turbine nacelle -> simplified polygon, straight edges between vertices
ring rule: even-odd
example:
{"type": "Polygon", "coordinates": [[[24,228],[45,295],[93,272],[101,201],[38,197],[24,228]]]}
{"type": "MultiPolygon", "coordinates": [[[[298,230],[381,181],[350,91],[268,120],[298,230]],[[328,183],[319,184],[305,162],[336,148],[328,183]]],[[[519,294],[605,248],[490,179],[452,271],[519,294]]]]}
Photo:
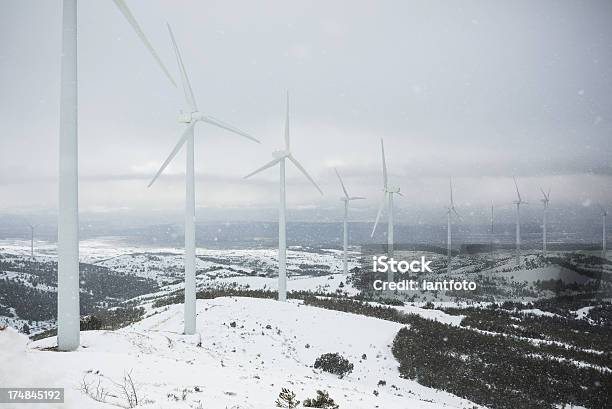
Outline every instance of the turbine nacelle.
{"type": "Polygon", "coordinates": [[[190,112],[183,112],[181,111],[178,116],[177,121],[180,123],[189,124],[197,121],[203,119],[204,115],[198,111],[190,112]]]}
{"type": "Polygon", "coordinates": [[[272,152],[272,156],[273,158],[278,160],[290,157],[291,155],[290,151],[288,150],[277,150],[272,152]]]}

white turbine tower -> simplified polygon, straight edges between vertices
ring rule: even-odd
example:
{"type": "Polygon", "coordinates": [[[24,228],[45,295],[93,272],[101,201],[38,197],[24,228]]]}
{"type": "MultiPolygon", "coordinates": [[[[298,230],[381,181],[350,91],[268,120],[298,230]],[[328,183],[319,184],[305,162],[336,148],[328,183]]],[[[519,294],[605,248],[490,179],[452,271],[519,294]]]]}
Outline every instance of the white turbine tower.
{"type": "Polygon", "coordinates": [[[543,225],[542,229],[543,239],[543,245],[542,249],[544,258],[547,254],[547,223],[548,211],[550,199],[550,187],[547,194],[541,187],[540,190],[543,196],[542,202],[544,207],[543,218],[543,225]]]}
{"type": "Polygon", "coordinates": [[[493,260],[493,256],[494,250],[493,252],[494,240],[494,206],[493,201],[491,201],[490,214],[490,252],[492,262],[493,260]]]}
{"type": "Polygon", "coordinates": [[[513,175],[513,178],[517,194],[517,200],[513,202],[516,206],[516,258],[517,266],[521,264],[521,244],[520,223],[520,205],[529,203],[523,201],[519,191],[517,182],[515,177],[513,175]]]}
{"type": "Polygon", "coordinates": [[[30,232],[30,238],[31,244],[30,248],[31,252],[31,260],[33,260],[35,259],[34,254],[34,237],[35,225],[29,224],[30,232]]]}
{"type": "MultiPolygon", "coordinates": [[[[59,188],[58,213],[58,293],[58,331],[57,340],[59,349],[64,351],[75,350],[79,345],[80,316],[79,303],[79,255],[78,184],[78,140],[77,33],[77,0],[64,0],[62,16],[62,44],[61,67],[60,102],[59,172],[58,181],[59,188]]],[[[116,5],[173,84],[175,83],[123,0],[113,0],[116,5]]]]}
{"type": "Polygon", "coordinates": [[[456,210],[454,205],[453,194],[452,178],[449,178],[450,201],[447,210],[447,273],[451,273],[452,248],[452,241],[451,243],[452,235],[451,233],[452,229],[452,219],[453,213],[458,218],[462,218],[456,210]]]}
{"type": "MultiPolygon", "coordinates": [[[[383,139],[381,138],[382,165],[383,175],[383,194],[381,202],[373,229],[371,235],[373,237],[386,201],[388,206],[388,224],[387,245],[388,257],[392,259],[394,250],[393,247],[394,241],[393,232],[393,195],[397,194],[401,195],[399,187],[389,186],[383,139]]],[[[393,273],[389,268],[388,277],[388,281],[391,282],[395,278],[393,273]]]]}
{"type": "Polygon", "coordinates": [[[348,262],[347,258],[348,238],[348,206],[350,201],[357,200],[361,200],[366,198],[364,197],[354,196],[350,197],[340,175],[336,168],[334,168],[336,174],[340,182],[344,195],[344,196],[339,199],[344,202],[344,208],[343,231],[343,270],[344,274],[348,274],[348,262]]]}
{"type": "Polygon", "coordinates": [[[606,224],[608,212],[607,211],[603,206],[600,206],[602,218],[602,258],[606,258],[607,254],[607,237],[606,224]]]}
{"type": "Polygon", "coordinates": [[[199,122],[207,123],[239,135],[259,144],[258,140],[246,133],[222,121],[207,115],[199,111],[196,102],[179,50],[170,26],[167,25],[180,71],[182,84],[189,112],[180,114],[177,122],[185,124],[184,132],[171,152],[147,187],[151,187],[177,154],[185,143],[187,143],[186,157],[185,200],[185,252],[184,256],[185,276],[184,333],[189,335],[196,333],[196,307],[195,256],[196,249],[195,236],[195,178],[194,155],[194,126],[199,122]]]}
{"type": "Polygon", "coordinates": [[[278,300],[285,301],[287,297],[286,253],[286,199],[285,166],[285,160],[287,159],[294,164],[323,196],[323,192],[301,164],[294,158],[290,150],[289,113],[289,94],[287,91],[284,141],[285,145],[284,149],[272,152],[273,160],[252,172],[244,177],[246,179],[279,163],[280,177],[279,183],[280,191],[279,218],[279,251],[278,255],[279,269],[278,300]]]}

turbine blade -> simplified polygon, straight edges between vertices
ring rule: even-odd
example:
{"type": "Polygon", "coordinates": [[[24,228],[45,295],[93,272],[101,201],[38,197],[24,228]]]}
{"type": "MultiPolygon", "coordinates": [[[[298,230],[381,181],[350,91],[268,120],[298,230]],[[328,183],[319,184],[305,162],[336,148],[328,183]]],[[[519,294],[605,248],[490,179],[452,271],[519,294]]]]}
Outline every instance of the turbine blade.
{"type": "Polygon", "coordinates": [[[371,236],[373,238],[376,228],[383,210],[384,206],[386,202],[386,198],[387,192],[385,191],[387,190],[383,191],[383,196],[377,214],[374,226],[372,231],[371,236]]]}
{"type": "Polygon", "coordinates": [[[171,39],[178,65],[180,70],[181,78],[183,89],[187,103],[192,111],[193,112],[198,110],[194,95],[186,72],[180,52],[174,36],[170,25],[168,23],[167,26],[171,39]]]}
{"type": "Polygon", "coordinates": [[[349,197],[348,200],[363,200],[367,198],[365,197],[356,196],[352,197],[349,197]]]}
{"type": "Polygon", "coordinates": [[[186,128],[178,142],[170,154],[164,162],[147,187],[151,187],[156,180],[162,173],[168,165],[176,155],[187,140],[190,134],[190,131],[193,130],[195,123],[192,123],[186,128]]]}
{"type": "Polygon", "coordinates": [[[352,198],[350,198],[346,188],[343,182],[339,173],[335,167],[334,170],[339,180],[344,193],[345,197],[350,200],[352,198]]]}
{"type": "Polygon", "coordinates": [[[258,173],[275,165],[280,162],[283,158],[276,158],[259,168],[245,176],[244,175],[244,179],[246,179],[258,173]]]}
{"type": "Polygon", "coordinates": [[[459,219],[463,219],[463,218],[457,211],[454,206],[451,209],[454,213],[459,219]]]}
{"type": "Polygon", "coordinates": [[[544,201],[548,201],[548,198],[544,190],[540,187],[540,190],[544,198],[544,201]]]}
{"type": "Polygon", "coordinates": [[[547,194],[547,199],[548,201],[550,196],[551,190],[551,189],[550,186],[547,194]]]}
{"type": "Polygon", "coordinates": [[[244,137],[252,141],[257,143],[261,143],[259,140],[247,133],[223,121],[213,117],[209,116],[203,116],[200,120],[209,124],[213,125],[244,137]]]}
{"type": "Polygon", "coordinates": [[[289,92],[287,89],[286,96],[286,108],[285,129],[284,135],[285,143],[285,149],[286,151],[290,151],[290,130],[289,109],[289,92]]]}
{"type": "Polygon", "coordinates": [[[324,194],[323,193],[319,186],[316,183],[313,178],[309,175],[305,169],[294,157],[290,155],[288,158],[304,175],[315,187],[320,193],[322,195],[324,194]]]}
{"type": "Polygon", "coordinates": [[[513,178],[517,194],[518,198],[518,202],[522,202],[522,201],[518,187],[517,182],[515,177],[513,175],[513,178]]]}
{"type": "Polygon", "coordinates": [[[161,60],[159,56],[151,44],[133,15],[124,0],[114,0],[114,2],[117,7],[132,27],[138,36],[165,74],[172,84],[176,87],[176,83],[167,69],[161,60]]]}
{"type": "Polygon", "coordinates": [[[450,195],[450,202],[452,208],[454,206],[453,195],[452,178],[449,177],[449,181],[450,195]]]}
{"type": "Polygon", "coordinates": [[[383,179],[384,187],[386,190],[388,183],[388,179],[386,161],[385,157],[384,144],[382,137],[381,140],[381,145],[382,157],[383,175],[383,179]]]}

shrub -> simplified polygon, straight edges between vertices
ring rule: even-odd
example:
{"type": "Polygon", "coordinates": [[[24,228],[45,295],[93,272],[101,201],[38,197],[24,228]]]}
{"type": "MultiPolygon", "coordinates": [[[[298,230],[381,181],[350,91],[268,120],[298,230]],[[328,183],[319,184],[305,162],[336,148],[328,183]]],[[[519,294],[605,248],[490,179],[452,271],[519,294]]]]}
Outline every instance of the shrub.
{"type": "Polygon", "coordinates": [[[317,358],[314,364],[314,368],[319,369],[337,375],[342,378],[349,373],[353,371],[354,365],[345,358],[338,353],[326,353],[317,358]]]}
{"type": "Polygon", "coordinates": [[[338,409],[339,407],[329,395],[327,391],[317,390],[317,398],[309,398],[304,401],[303,404],[304,407],[320,408],[327,409],[338,409]]]}

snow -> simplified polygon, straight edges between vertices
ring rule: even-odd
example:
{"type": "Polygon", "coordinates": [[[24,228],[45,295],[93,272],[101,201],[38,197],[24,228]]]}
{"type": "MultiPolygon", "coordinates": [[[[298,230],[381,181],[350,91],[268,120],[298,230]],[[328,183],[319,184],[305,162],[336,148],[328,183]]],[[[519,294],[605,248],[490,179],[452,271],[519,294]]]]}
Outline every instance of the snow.
{"type": "Polygon", "coordinates": [[[549,266],[528,270],[513,271],[506,274],[514,277],[514,281],[521,281],[534,282],[538,280],[542,281],[549,280],[561,280],[566,283],[574,283],[583,284],[591,280],[589,277],[579,274],[574,271],[558,266],[549,266]]]}
{"type": "Polygon", "coordinates": [[[591,309],[595,308],[595,306],[586,306],[575,311],[575,312],[577,319],[588,319],[588,315],[591,309]]]}
{"type": "MultiPolygon", "coordinates": [[[[334,274],[327,276],[299,276],[289,277],[287,284],[288,291],[296,291],[300,290],[307,291],[315,291],[331,293],[341,290],[349,295],[355,295],[360,292],[347,283],[348,275],[340,274],[334,274]]],[[[263,277],[241,276],[243,277],[219,278],[214,280],[214,284],[221,283],[226,284],[235,283],[240,286],[248,286],[249,289],[258,289],[277,290],[278,286],[278,277],[263,277]]]]}
{"type": "Polygon", "coordinates": [[[539,316],[553,317],[557,317],[560,315],[550,312],[541,310],[536,308],[537,309],[525,309],[518,311],[523,314],[527,314],[539,316]]]}
{"type": "Polygon", "coordinates": [[[210,300],[198,300],[198,325],[202,344],[198,347],[199,337],[181,335],[183,305],[174,305],[154,310],[149,317],[122,330],[81,332],[83,346],[74,352],[45,351],[40,348],[56,345],[54,337],[27,344],[27,338],[9,329],[0,332],[0,361],[4,363],[0,368],[0,384],[14,386],[62,386],[66,388],[66,405],[57,405],[62,408],[111,407],[111,403],[120,403],[120,398],[108,397],[106,405],[94,401],[79,389],[84,376],[87,382],[100,380],[101,385],[109,390],[129,372],[137,384],[141,400],[146,398],[148,408],[197,408],[200,402],[204,408],[271,408],[282,387],[292,389],[300,400],[315,396],[317,388],[327,390],[342,408],[473,408],[474,404],[444,392],[431,389],[400,377],[390,347],[395,335],[403,325],[374,318],[306,306],[297,301],[282,303],[272,300],[245,298],[219,298],[210,300]],[[354,371],[342,379],[311,367],[316,358],[326,352],[339,352],[355,365],[354,371]],[[379,380],[386,380],[386,386],[377,386],[379,380]]]}
{"type": "Polygon", "coordinates": [[[452,326],[460,326],[461,322],[465,316],[463,315],[451,315],[442,311],[434,309],[427,309],[409,305],[406,305],[401,307],[393,307],[399,310],[406,313],[416,314],[423,318],[428,319],[452,326]]]}

